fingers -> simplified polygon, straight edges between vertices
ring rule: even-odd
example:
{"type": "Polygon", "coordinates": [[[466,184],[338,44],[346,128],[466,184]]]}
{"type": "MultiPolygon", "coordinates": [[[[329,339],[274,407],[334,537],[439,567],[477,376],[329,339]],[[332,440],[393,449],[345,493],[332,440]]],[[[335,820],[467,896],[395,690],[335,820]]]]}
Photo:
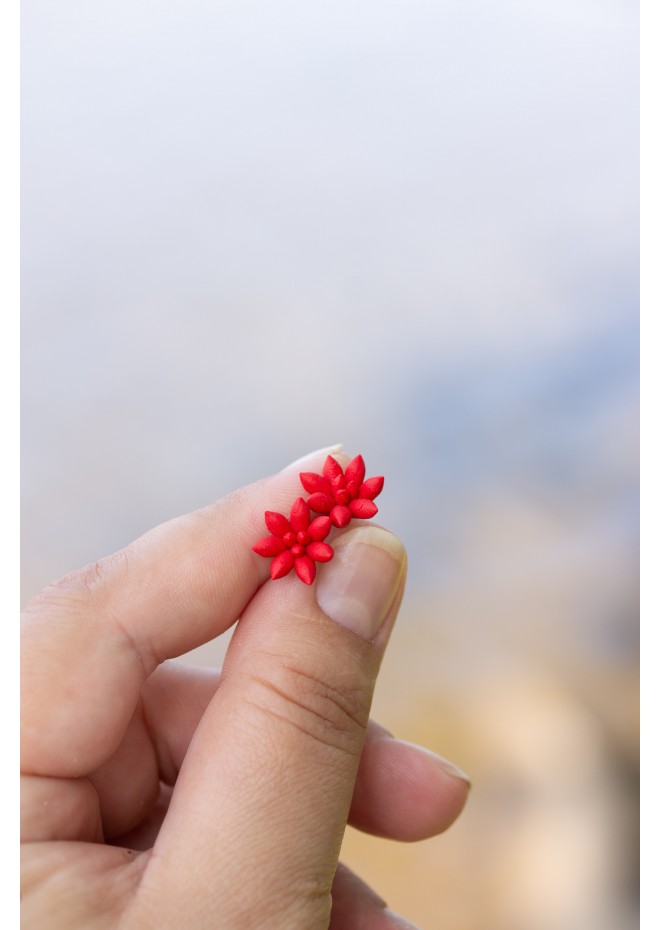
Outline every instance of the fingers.
{"type": "Polygon", "coordinates": [[[20,832],[22,843],[56,840],[78,840],[97,843],[102,841],[103,837],[99,799],[88,779],[57,779],[22,775],[20,790],[21,822],[20,832]]]}
{"type": "MultiPolygon", "coordinates": [[[[131,848],[147,848],[142,841],[151,836],[151,845],[160,825],[155,817],[166,813],[161,800],[161,783],[171,786],[175,782],[190,741],[218,685],[219,675],[215,670],[190,668],[181,663],[167,662],[149,677],[143,688],[140,703],[128,725],[121,743],[107,761],[88,778],[98,792],[105,838],[113,840],[141,826],[135,835],[140,837],[141,845],[131,848]],[[146,816],[150,822],[148,831],[142,827],[146,816]]],[[[132,836],[121,840],[127,846],[132,846],[132,836]]]]}
{"type": "Polygon", "coordinates": [[[201,929],[212,925],[211,915],[190,911],[203,892],[223,901],[223,915],[229,925],[305,927],[327,927],[330,914],[330,890],[355,783],[376,675],[402,597],[406,557],[399,540],[380,528],[362,526],[348,531],[335,542],[335,559],[325,567],[315,588],[302,585],[293,575],[261,588],[246,610],[236,630],[225,661],[220,688],[211,701],[190,746],[148,868],[143,902],[167,888],[172,902],[180,902],[180,916],[201,929]],[[272,917],[273,901],[279,902],[281,913],[272,917]],[[222,753],[222,745],[231,745],[232,753],[222,753]],[[227,846],[236,852],[227,862],[227,846]]]}
{"type": "MultiPolygon", "coordinates": [[[[147,722],[149,731],[140,734],[137,721],[130,722],[119,750],[89,779],[69,780],[23,776],[22,792],[22,840],[69,839],[100,839],[102,835],[126,847],[143,850],[152,847],[167,811],[173,786],[194,733],[219,684],[219,673],[210,669],[193,668],[178,662],[165,662],[149,679],[143,688],[141,719],[147,722]]],[[[416,841],[440,833],[452,824],[464,806],[470,786],[464,774],[449,762],[420,747],[395,739],[382,727],[370,720],[360,761],[348,822],[363,831],[398,841],[416,841]]]]}
{"type": "Polygon", "coordinates": [[[412,924],[385,907],[387,903],[367,885],[340,862],[335,876],[332,889],[332,910],[329,930],[417,930],[412,924]]]}
{"type": "MultiPolygon", "coordinates": [[[[369,721],[349,814],[349,823],[366,832],[401,841],[415,841],[433,836],[447,829],[459,815],[467,799],[470,783],[466,775],[450,762],[418,746],[393,738],[389,732],[373,721],[369,721]]],[[[158,759],[159,777],[169,784],[174,784],[192,737],[219,684],[219,674],[212,670],[192,668],[173,662],[164,664],[151,677],[143,689],[144,716],[149,721],[153,745],[158,759]]],[[[118,771],[113,764],[103,778],[109,791],[101,797],[105,824],[109,823],[108,808],[126,810],[126,772],[118,771]]],[[[130,771],[134,772],[150,763],[137,754],[130,761],[130,771]]],[[[134,809],[132,821],[139,817],[142,806],[134,809]]]]}
{"type": "Polygon", "coordinates": [[[286,509],[299,491],[299,469],[321,469],[326,449],[271,477],[232,494],[212,506],[161,525],[121,552],[60,580],[31,602],[24,613],[21,684],[24,690],[21,759],[24,773],[77,778],[94,770],[115,751],[133,714],[143,681],[164,658],[179,655],[222,633],[234,622],[268,573],[268,563],[251,552],[251,546],[263,533],[263,514],[266,509],[286,509]]]}
{"type": "Polygon", "coordinates": [[[351,825],[365,832],[401,841],[416,841],[428,838],[446,830],[460,814],[467,800],[470,788],[469,777],[450,762],[420,747],[396,739],[376,724],[372,724],[363,751],[349,818],[351,825]]]}

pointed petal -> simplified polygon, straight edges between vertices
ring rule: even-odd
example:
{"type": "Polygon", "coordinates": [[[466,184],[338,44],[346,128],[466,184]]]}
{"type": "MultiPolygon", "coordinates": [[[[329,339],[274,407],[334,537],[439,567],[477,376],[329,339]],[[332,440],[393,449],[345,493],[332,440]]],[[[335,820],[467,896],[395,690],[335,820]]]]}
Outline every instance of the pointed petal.
{"type": "Polygon", "coordinates": [[[288,520],[281,514],[276,512],[266,511],[265,516],[266,525],[270,532],[276,536],[283,537],[286,533],[291,531],[291,526],[288,520]]]}
{"type": "Polygon", "coordinates": [[[384,485],[384,476],[376,476],[378,477],[373,477],[364,482],[359,489],[358,497],[372,500],[381,493],[384,485]]]}
{"type": "Polygon", "coordinates": [[[320,493],[315,493],[310,496],[307,501],[308,505],[313,511],[324,514],[329,514],[334,505],[334,499],[328,495],[320,493]]]}
{"type": "Polygon", "coordinates": [[[252,548],[254,552],[263,557],[273,557],[281,553],[287,548],[282,539],[276,536],[268,536],[258,541],[252,548]]]}
{"type": "Polygon", "coordinates": [[[306,531],[309,524],[310,516],[310,509],[306,501],[302,497],[298,497],[291,508],[290,521],[292,529],[295,533],[306,531]]]}
{"type": "Polygon", "coordinates": [[[363,498],[359,498],[349,503],[350,512],[353,516],[360,519],[368,519],[374,516],[378,511],[377,506],[370,500],[363,498]]]}
{"type": "Polygon", "coordinates": [[[312,540],[317,541],[324,540],[331,530],[332,524],[330,517],[326,516],[319,516],[312,521],[307,529],[312,540]]]}
{"type": "Polygon", "coordinates": [[[295,559],[295,570],[298,576],[305,584],[310,585],[313,583],[316,572],[316,567],[314,561],[307,555],[295,559]]]}
{"type": "Polygon", "coordinates": [[[332,508],[330,515],[333,524],[337,527],[342,528],[349,524],[352,517],[351,511],[347,506],[337,505],[332,508]]]}
{"type": "Polygon", "coordinates": [[[366,471],[364,461],[361,455],[358,455],[347,465],[345,473],[347,481],[355,481],[359,487],[364,481],[366,471]]]}
{"type": "Polygon", "coordinates": [[[303,486],[306,491],[311,494],[320,493],[328,495],[332,495],[332,489],[329,480],[321,475],[309,472],[300,473],[300,479],[303,486]]]}
{"type": "Polygon", "coordinates": [[[324,563],[329,561],[333,558],[334,552],[333,548],[328,543],[317,541],[311,543],[307,546],[306,553],[307,555],[317,562],[324,563]]]}
{"type": "Polygon", "coordinates": [[[330,480],[343,476],[344,472],[340,464],[335,460],[333,456],[329,455],[326,459],[323,468],[323,476],[330,480]]]}
{"type": "Polygon", "coordinates": [[[294,562],[294,559],[289,548],[275,557],[271,563],[270,570],[271,578],[275,580],[288,574],[293,566],[294,562]]]}

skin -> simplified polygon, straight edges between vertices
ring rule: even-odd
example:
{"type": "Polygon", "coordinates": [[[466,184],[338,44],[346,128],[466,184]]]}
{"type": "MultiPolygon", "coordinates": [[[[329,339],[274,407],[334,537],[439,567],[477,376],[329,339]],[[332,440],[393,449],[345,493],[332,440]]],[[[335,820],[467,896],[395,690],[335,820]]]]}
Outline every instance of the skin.
{"type": "MultiPolygon", "coordinates": [[[[22,618],[22,913],[25,927],[70,930],[180,928],[383,930],[397,925],[382,899],[337,861],[346,819],[360,829],[392,839],[417,841],[445,830],[460,813],[468,793],[468,783],[430,753],[396,739],[367,718],[378,668],[402,595],[405,570],[384,626],[370,642],[333,621],[317,606],[315,591],[293,576],[267,583],[269,562],[251,553],[251,546],[263,533],[263,510],[286,511],[300,491],[297,468],[289,468],[196,512],[161,525],[120,552],[54,582],[29,603],[22,618]],[[221,673],[189,668],[171,660],[223,633],[240,617],[221,673]]],[[[305,459],[306,470],[321,471],[324,452],[305,459]]]]}

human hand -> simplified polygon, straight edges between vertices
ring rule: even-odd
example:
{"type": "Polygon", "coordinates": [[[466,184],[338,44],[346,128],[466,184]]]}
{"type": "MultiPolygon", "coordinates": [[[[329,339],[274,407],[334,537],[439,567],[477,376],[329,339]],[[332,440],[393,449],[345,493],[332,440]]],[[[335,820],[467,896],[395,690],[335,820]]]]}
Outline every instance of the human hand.
{"type": "Polygon", "coordinates": [[[410,925],[385,909],[384,902],[337,861],[346,821],[365,831],[393,839],[416,840],[441,832],[460,814],[469,785],[453,767],[424,750],[399,741],[368,719],[375,678],[403,593],[406,554],[395,536],[373,525],[353,525],[334,538],[335,556],[309,588],[293,575],[267,584],[268,563],[250,550],[262,534],[264,509],[287,511],[299,491],[298,471],[321,471],[323,451],[203,509],[159,526],[125,549],[50,585],[25,608],[22,635],[22,759],[23,921],[34,930],[190,928],[194,930],[321,930],[383,930],[410,925]],[[209,641],[229,628],[240,617],[220,675],[166,661],[209,641]]]}

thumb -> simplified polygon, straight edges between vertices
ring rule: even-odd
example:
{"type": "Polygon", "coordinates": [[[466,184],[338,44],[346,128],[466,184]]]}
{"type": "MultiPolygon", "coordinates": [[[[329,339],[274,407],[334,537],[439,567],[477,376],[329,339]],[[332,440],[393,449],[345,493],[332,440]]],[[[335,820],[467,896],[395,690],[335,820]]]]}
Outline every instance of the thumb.
{"type": "Polygon", "coordinates": [[[349,530],[334,541],[335,557],[321,569],[316,585],[307,588],[293,574],[262,586],[240,621],[227,654],[220,686],[192,742],[150,864],[148,886],[167,891],[171,926],[183,924],[200,928],[223,926],[315,929],[328,927],[331,903],[330,891],[358,769],[377,672],[403,592],[406,559],[403,546],[395,536],[377,526],[362,526],[349,530]]]}

